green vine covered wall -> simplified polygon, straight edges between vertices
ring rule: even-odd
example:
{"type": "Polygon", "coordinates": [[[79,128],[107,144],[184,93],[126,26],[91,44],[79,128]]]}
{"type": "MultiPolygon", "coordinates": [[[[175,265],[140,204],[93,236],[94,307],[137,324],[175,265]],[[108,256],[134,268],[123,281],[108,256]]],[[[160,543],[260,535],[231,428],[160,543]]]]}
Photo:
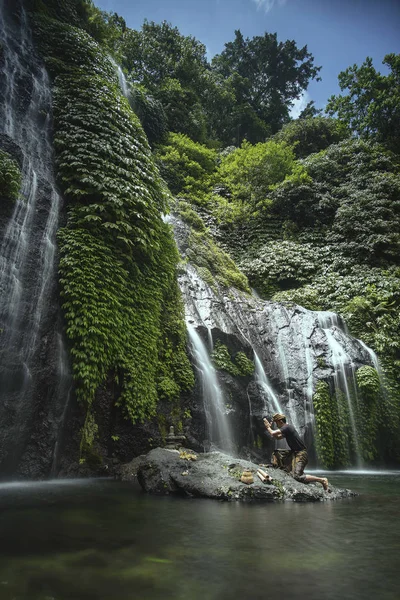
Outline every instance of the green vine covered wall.
{"type": "Polygon", "coordinates": [[[138,119],[119,90],[115,69],[106,51],[83,30],[52,18],[47,10],[35,9],[33,16],[36,39],[53,78],[54,88],[54,121],[56,158],[59,181],[67,202],[68,222],[59,232],[61,293],[78,400],[88,409],[83,434],[82,449],[90,447],[96,433],[96,426],[90,408],[100,385],[111,375],[120,389],[118,403],[133,423],[155,416],[159,398],[177,401],[181,392],[193,386],[193,374],[186,353],[182,303],[177,286],[176,269],[179,257],[168,225],[163,222],[162,215],[167,210],[165,193],[145,135],[138,119]]]}
{"type": "Polygon", "coordinates": [[[10,200],[16,200],[20,191],[21,183],[21,172],[17,163],[7,152],[0,150],[0,197],[9,199],[10,200]]]}
{"type": "Polygon", "coordinates": [[[378,373],[375,368],[365,365],[356,370],[355,382],[349,377],[347,384],[350,391],[350,398],[352,410],[354,417],[354,430],[351,425],[348,401],[343,393],[332,390],[326,381],[320,380],[317,384],[313,399],[316,427],[316,448],[319,459],[322,465],[328,468],[343,468],[360,461],[367,464],[377,460],[383,449],[389,444],[392,456],[396,456],[396,428],[398,424],[395,403],[392,398],[392,393],[388,393],[388,389],[383,385],[378,373]]]}

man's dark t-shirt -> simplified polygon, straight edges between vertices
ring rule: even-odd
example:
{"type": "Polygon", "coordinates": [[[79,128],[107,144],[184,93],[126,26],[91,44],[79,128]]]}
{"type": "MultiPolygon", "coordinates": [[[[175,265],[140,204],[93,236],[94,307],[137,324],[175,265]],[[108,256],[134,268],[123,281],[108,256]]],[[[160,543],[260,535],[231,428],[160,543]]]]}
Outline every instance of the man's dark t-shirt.
{"type": "Polygon", "coordinates": [[[291,450],[297,452],[297,451],[306,450],[306,446],[299,436],[293,425],[288,424],[284,424],[280,429],[280,431],[285,438],[291,450]]]}

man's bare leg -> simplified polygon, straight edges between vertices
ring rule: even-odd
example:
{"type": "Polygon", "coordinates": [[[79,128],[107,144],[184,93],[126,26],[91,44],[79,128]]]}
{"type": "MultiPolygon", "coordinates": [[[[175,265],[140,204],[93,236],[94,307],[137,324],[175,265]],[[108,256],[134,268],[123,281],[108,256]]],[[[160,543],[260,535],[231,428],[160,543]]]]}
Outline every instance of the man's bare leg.
{"type": "Polygon", "coordinates": [[[307,483],[316,482],[321,483],[325,491],[329,491],[329,486],[328,479],[326,478],[322,478],[310,475],[306,475],[306,481],[307,483]]]}

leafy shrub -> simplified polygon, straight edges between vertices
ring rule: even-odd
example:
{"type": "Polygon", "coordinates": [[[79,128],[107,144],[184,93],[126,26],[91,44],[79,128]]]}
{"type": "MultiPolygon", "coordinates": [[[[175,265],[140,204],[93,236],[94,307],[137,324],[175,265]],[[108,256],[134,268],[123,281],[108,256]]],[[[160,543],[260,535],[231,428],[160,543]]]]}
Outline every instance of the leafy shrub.
{"type": "Polygon", "coordinates": [[[296,158],[302,158],[325,149],[332,144],[337,143],[350,136],[350,133],[342,122],[337,119],[318,116],[313,118],[299,119],[294,120],[283,126],[281,130],[270,139],[279,143],[284,142],[293,147],[296,158]]]}
{"type": "Polygon", "coordinates": [[[291,147],[283,143],[269,142],[252,145],[245,140],[241,147],[223,157],[218,169],[216,180],[224,185],[229,191],[234,200],[241,200],[252,204],[254,208],[257,203],[265,198],[272,186],[284,180],[293,170],[295,158],[291,147]]]}
{"type": "Polygon", "coordinates": [[[151,145],[164,142],[167,135],[167,118],[162,104],[150,94],[143,86],[133,85],[131,89],[130,99],[131,105],[136,114],[139,118],[148,140],[151,145]]]}
{"type": "Polygon", "coordinates": [[[161,174],[167,182],[170,189],[173,194],[180,195],[197,203],[201,204],[207,201],[207,197],[212,188],[212,175],[216,167],[216,151],[194,142],[187,136],[182,134],[170,133],[167,144],[158,148],[155,154],[156,161],[159,166],[161,174]]]}
{"type": "Polygon", "coordinates": [[[241,260],[240,267],[249,278],[253,286],[264,296],[269,297],[277,290],[297,287],[303,283],[311,281],[313,277],[320,269],[320,256],[323,252],[309,244],[300,244],[288,241],[266,243],[258,250],[256,258],[241,260]]]}
{"type": "Polygon", "coordinates": [[[248,358],[244,352],[237,352],[235,357],[233,359],[227,346],[223,344],[220,340],[217,340],[214,350],[211,354],[211,358],[216,368],[227,372],[234,376],[249,376],[253,374],[255,367],[253,362],[248,358]]]}
{"type": "Polygon", "coordinates": [[[397,238],[389,231],[397,231],[399,215],[398,206],[400,197],[399,174],[399,160],[392,154],[384,150],[378,145],[358,140],[347,140],[331,146],[326,150],[305,159],[302,164],[311,178],[307,181],[287,181],[276,187],[271,195],[273,213],[284,219],[290,219],[302,228],[321,225],[333,227],[331,238],[332,242],[341,244],[342,251],[350,243],[350,254],[359,246],[363,255],[368,247],[384,249],[386,237],[388,247],[398,246],[397,238]],[[365,222],[357,229],[356,220],[365,222]],[[351,245],[351,235],[355,236],[351,245]]]}
{"type": "Polygon", "coordinates": [[[0,196],[13,200],[17,200],[21,187],[21,171],[16,161],[7,153],[1,150],[0,151],[0,196]]]}
{"type": "Polygon", "coordinates": [[[206,232],[192,230],[189,239],[189,249],[187,253],[190,262],[196,266],[199,270],[199,274],[208,276],[206,281],[212,288],[216,283],[224,287],[235,287],[246,292],[250,292],[247,279],[245,275],[241,273],[235,263],[226,252],[219,248],[210,235],[206,232]],[[212,281],[208,278],[211,273],[212,281]]]}

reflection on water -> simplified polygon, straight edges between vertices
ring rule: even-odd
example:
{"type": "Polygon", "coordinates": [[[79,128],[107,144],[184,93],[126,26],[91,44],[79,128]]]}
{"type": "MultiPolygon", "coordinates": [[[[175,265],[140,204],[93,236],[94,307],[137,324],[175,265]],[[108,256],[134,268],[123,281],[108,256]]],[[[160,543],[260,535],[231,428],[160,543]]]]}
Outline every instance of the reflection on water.
{"type": "Polygon", "coordinates": [[[314,504],[252,504],[222,503],[209,500],[152,497],[142,494],[138,488],[110,481],[93,480],[80,483],[0,487],[0,600],[145,600],[149,599],[222,600],[233,598],[360,599],[398,600],[400,593],[398,576],[400,541],[400,475],[365,475],[344,473],[329,476],[333,484],[352,488],[364,494],[356,499],[314,504]]]}

